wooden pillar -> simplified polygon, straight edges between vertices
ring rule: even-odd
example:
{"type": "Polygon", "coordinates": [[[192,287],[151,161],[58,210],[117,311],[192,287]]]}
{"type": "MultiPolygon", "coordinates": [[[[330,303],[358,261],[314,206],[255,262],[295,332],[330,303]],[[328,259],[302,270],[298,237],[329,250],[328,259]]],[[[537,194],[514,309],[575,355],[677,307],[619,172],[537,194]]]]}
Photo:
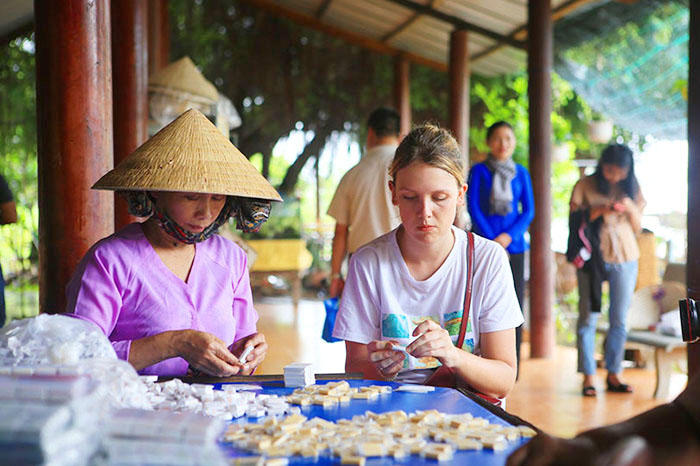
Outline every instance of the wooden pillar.
{"type": "MultiPolygon", "coordinates": [[[[688,145],[689,149],[688,164],[688,176],[687,247],[687,277],[688,297],[700,301],[700,182],[696,176],[700,171],[700,3],[692,0],[689,4],[690,19],[689,24],[689,66],[688,89],[688,145]]],[[[700,373],[700,342],[688,345],[688,362],[689,378],[700,373]]]]}
{"type": "MultiPolygon", "coordinates": [[[[114,166],[118,164],[147,139],[148,110],[147,91],[148,80],[147,27],[147,8],[144,0],[121,0],[112,2],[111,14],[112,36],[112,54],[114,142],[114,166]]],[[[115,198],[115,226],[117,230],[140,219],[129,214],[126,201],[118,194],[115,198]]]]}
{"type": "Polygon", "coordinates": [[[400,136],[401,139],[410,132],[412,122],[410,96],[410,63],[404,55],[399,55],[395,58],[394,69],[394,104],[400,116],[401,121],[400,136]]]}
{"type": "Polygon", "coordinates": [[[169,63],[170,43],[169,15],[168,10],[168,0],[148,0],[148,71],[149,76],[169,63]]]}
{"type": "Polygon", "coordinates": [[[465,160],[465,167],[468,167],[469,159],[469,98],[470,76],[468,50],[468,32],[464,30],[454,30],[450,35],[449,68],[450,89],[449,102],[449,126],[459,144],[465,160]]]}
{"type": "Polygon", "coordinates": [[[95,242],[113,231],[113,193],[91,190],[91,185],[113,166],[112,139],[112,105],[109,0],[37,1],[34,6],[36,50],[39,205],[39,269],[40,311],[53,313],[65,311],[65,287],[82,257],[95,242]]]}
{"type": "Polygon", "coordinates": [[[552,67],[552,24],[550,0],[529,0],[528,5],[529,26],[528,31],[528,66],[529,82],[528,86],[530,134],[529,145],[529,169],[532,179],[535,204],[535,217],[530,228],[531,236],[530,271],[530,318],[531,356],[535,358],[550,357],[553,353],[555,345],[555,331],[553,311],[554,276],[551,246],[551,226],[552,204],[551,181],[551,78],[550,74],[552,67]]]}

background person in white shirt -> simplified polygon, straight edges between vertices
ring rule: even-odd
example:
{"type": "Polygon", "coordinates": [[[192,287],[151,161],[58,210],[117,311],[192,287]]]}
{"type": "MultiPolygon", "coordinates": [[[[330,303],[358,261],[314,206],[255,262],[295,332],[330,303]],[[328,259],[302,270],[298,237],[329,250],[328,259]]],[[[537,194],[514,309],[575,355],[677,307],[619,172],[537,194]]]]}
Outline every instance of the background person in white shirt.
{"type": "Polygon", "coordinates": [[[473,291],[464,344],[459,348],[455,346],[463,314],[467,273],[467,234],[453,225],[458,206],[463,205],[467,187],[464,181],[463,161],[458,145],[448,131],[429,124],[413,129],[400,144],[390,169],[392,202],[399,207],[401,222],[399,227],[362,247],[352,256],[333,336],[347,341],[346,371],[362,372],[366,378],[418,383],[425,382],[440,364],[448,366],[459,379],[477,391],[500,398],[505,397],[513,387],[516,373],[515,329],[523,320],[515,292],[508,259],[504,249],[494,242],[474,235],[473,291]],[[411,358],[391,349],[393,344],[404,345],[411,358]]]}
{"type": "Polygon", "coordinates": [[[335,232],[332,247],[330,297],[335,297],[341,294],[344,283],[341,276],[341,267],[346,254],[355,252],[359,247],[381,235],[394,229],[399,223],[398,211],[391,201],[388,170],[399,142],[400,124],[400,117],[396,110],[386,107],[380,107],[372,112],[368,119],[368,131],[366,143],[366,153],[356,165],[344,175],[337,188],[327,213],[336,220],[335,232]]]}

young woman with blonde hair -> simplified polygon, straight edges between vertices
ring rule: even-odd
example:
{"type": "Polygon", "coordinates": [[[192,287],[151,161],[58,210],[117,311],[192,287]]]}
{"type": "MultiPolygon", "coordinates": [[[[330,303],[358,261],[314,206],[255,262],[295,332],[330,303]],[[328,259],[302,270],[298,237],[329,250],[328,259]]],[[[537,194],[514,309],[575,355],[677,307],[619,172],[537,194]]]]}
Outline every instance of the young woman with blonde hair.
{"type": "Polygon", "coordinates": [[[392,201],[399,209],[402,223],[399,227],[362,247],[353,255],[334,332],[335,337],[346,340],[346,371],[362,371],[367,378],[433,384],[438,371],[450,371],[456,386],[466,386],[493,397],[503,398],[511,391],[516,375],[515,328],[523,322],[505,250],[496,243],[475,235],[470,238],[467,233],[453,226],[458,206],[463,205],[466,189],[463,160],[458,145],[448,131],[432,125],[423,125],[412,130],[398,147],[390,169],[392,201]],[[471,293],[466,292],[471,268],[471,293]],[[394,351],[395,346],[405,346],[405,351],[394,351]]]}

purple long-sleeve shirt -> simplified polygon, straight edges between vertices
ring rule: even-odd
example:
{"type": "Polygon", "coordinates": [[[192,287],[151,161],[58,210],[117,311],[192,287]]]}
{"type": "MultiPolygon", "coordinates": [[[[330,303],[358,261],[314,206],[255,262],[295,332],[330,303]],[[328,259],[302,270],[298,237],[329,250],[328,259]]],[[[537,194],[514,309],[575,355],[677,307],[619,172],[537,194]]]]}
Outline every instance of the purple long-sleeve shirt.
{"type": "MultiPolygon", "coordinates": [[[[131,341],[173,330],[193,329],[211,333],[229,345],[256,332],[257,313],[253,305],[245,252],[234,243],[217,235],[195,245],[195,256],[187,282],[183,282],[164,264],[146,238],[140,224],[134,223],[95,244],[83,258],[67,288],[67,311],[77,317],[94,323],[108,336],[119,358],[128,361],[131,341]]],[[[179,357],[166,360],[140,370],[140,374],[181,375],[187,372],[188,362],[179,357]]]]}

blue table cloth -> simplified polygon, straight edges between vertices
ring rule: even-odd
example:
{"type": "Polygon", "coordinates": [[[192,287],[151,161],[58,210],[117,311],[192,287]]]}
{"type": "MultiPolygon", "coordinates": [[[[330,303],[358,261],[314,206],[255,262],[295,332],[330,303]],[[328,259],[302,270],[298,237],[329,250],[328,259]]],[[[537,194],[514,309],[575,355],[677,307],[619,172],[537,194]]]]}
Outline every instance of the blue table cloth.
{"type": "MultiPolygon", "coordinates": [[[[301,408],[301,413],[308,418],[319,417],[329,421],[336,421],[340,419],[349,419],[356,415],[363,415],[367,410],[378,413],[400,410],[410,413],[419,410],[435,409],[443,413],[452,414],[470,413],[474,416],[487,419],[489,423],[509,426],[510,424],[454,389],[436,388],[434,392],[422,393],[399,392],[395,391],[390,394],[380,395],[376,400],[360,400],[354,399],[350,402],[327,408],[315,405],[301,408]]],[[[507,449],[495,452],[490,450],[472,451],[457,451],[451,462],[439,462],[413,455],[399,461],[390,457],[380,458],[367,458],[367,465],[383,465],[398,464],[425,465],[468,464],[489,466],[504,465],[509,454],[529,440],[523,438],[514,442],[509,442],[507,449]]],[[[325,455],[314,461],[297,456],[289,457],[289,464],[300,465],[306,464],[321,465],[340,465],[340,458],[325,455]]],[[[260,393],[284,396],[292,393],[294,388],[285,388],[283,382],[264,382],[255,384],[264,387],[260,393]]],[[[359,387],[373,385],[388,385],[395,389],[402,384],[395,383],[365,380],[347,380],[351,387],[359,387]]],[[[260,456],[243,450],[237,449],[230,444],[222,443],[222,447],[230,458],[245,456],[260,456]]],[[[258,422],[257,418],[249,419],[244,417],[230,421],[234,423],[258,422]]],[[[332,381],[319,381],[318,384],[324,384],[332,381]]],[[[224,384],[215,384],[215,388],[219,388],[224,384]]]]}

